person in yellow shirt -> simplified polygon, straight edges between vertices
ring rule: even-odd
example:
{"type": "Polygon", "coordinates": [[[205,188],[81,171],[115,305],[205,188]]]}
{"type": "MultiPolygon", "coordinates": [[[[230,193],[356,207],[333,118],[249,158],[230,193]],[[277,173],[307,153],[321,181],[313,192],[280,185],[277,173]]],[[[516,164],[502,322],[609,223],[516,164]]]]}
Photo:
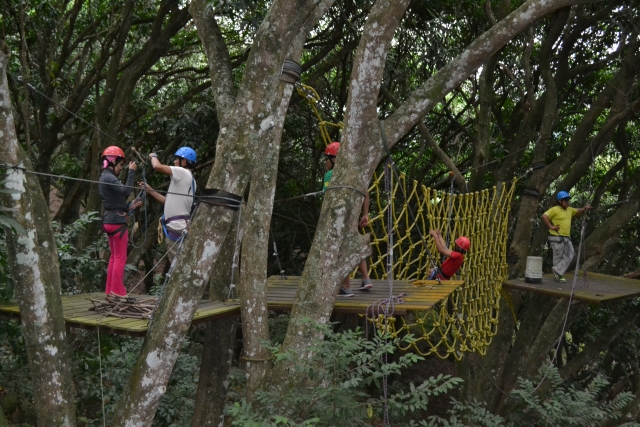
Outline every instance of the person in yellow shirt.
{"type": "Polygon", "coordinates": [[[586,211],[593,208],[588,204],[581,208],[577,209],[569,206],[571,197],[567,191],[560,191],[557,195],[558,206],[555,206],[546,211],[542,216],[542,220],[549,229],[549,235],[548,239],[553,252],[553,264],[552,271],[557,282],[566,282],[564,275],[575,254],[573,246],[570,237],[571,220],[575,216],[579,216],[586,211]]]}

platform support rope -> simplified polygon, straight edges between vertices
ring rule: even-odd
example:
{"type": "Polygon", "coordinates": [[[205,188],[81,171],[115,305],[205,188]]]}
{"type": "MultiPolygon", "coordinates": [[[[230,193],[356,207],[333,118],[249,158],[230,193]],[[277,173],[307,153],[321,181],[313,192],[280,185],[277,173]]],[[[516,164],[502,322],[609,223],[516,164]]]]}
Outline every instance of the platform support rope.
{"type": "Polygon", "coordinates": [[[227,302],[235,300],[237,297],[236,286],[234,282],[234,273],[239,266],[239,257],[241,234],[242,205],[240,205],[238,211],[238,217],[236,234],[234,251],[232,261],[230,282],[228,292],[227,298],[227,302]]]}

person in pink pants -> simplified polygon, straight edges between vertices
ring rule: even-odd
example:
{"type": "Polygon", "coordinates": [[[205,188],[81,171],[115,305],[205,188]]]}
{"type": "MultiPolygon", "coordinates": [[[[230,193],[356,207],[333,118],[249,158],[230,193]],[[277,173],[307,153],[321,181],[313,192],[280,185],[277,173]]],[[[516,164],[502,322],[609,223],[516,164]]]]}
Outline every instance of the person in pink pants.
{"type": "Polygon", "coordinates": [[[118,178],[124,164],[125,158],[124,152],[118,147],[112,145],[104,150],[101,157],[103,171],[99,180],[99,192],[102,200],[103,210],[102,229],[107,235],[111,253],[107,273],[105,293],[126,296],[127,292],[123,282],[127,256],[128,236],[127,221],[129,208],[127,199],[132,192],[137,166],[135,162],[130,162],[126,185],[122,184],[118,178]]]}

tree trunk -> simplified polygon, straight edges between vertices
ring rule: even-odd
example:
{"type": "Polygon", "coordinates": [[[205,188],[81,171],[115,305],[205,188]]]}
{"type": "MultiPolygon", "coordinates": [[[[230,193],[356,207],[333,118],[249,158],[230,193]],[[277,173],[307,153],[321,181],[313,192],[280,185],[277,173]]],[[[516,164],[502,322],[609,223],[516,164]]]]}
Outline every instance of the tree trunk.
{"type": "MultiPolygon", "coordinates": [[[[206,325],[198,386],[196,397],[195,410],[191,425],[195,427],[204,426],[219,426],[223,425],[224,408],[229,384],[229,377],[235,343],[235,332],[240,321],[239,315],[231,318],[221,319],[206,325]]],[[[234,258],[237,240],[241,240],[241,236],[237,236],[237,220],[230,230],[211,275],[209,286],[209,300],[222,301],[227,300],[232,279],[232,269],[238,269],[234,264],[234,258]]]]}
{"type": "MultiPolygon", "coordinates": [[[[281,82],[276,98],[281,100],[276,116],[277,120],[271,133],[260,141],[263,149],[254,153],[254,165],[246,211],[243,220],[243,245],[239,293],[241,302],[244,358],[246,362],[246,394],[250,403],[255,400],[255,391],[259,388],[269,369],[271,357],[270,351],[262,346],[261,341],[269,341],[266,282],[266,276],[269,247],[269,237],[277,177],[281,137],[284,126],[284,120],[294,86],[289,83],[281,82]]],[[[295,62],[300,61],[305,40],[314,23],[324,15],[332,2],[320,4],[313,13],[292,43],[287,58],[295,62]]]]}
{"type": "MultiPolygon", "coordinates": [[[[8,169],[6,188],[17,191],[5,197],[6,205],[15,209],[11,216],[27,231],[26,235],[16,232],[9,232],[7,242],[10,270],[15,283],[16,296],[20,310],[22,326],[31,374],[38,426],[76,426],[74,390],[69,363],[69,351],[65,342],[66,334],[60,294],[61,290],[57,249],[49,216],[48,205],[45,201],[38,180],[31,174],[25,174],[24,169],[8,169]]],[[[6,74],[10,53],[3,41],[0,50],[0,135],[4,139],[0,149],[0,158],[10,164],[19,165],[28,171],[32,169],[30,161],[18,143],[14,125],[6,74]]]]}
{"type": "MultiPolygon", "coordinates": [[[[210,275],[212,267],[219,255],[222,246],[236,216],[235,212],[223,206],[201,203],[195,215],[188,238],[176,265],[175,271],[168,283],[154,319],[150,326],[141,351],[128,384],[118,404],[112,425],[125,425],[142,426],[151,424],[182,343],[210,275]]],[[[316,4],[309,2],[303,4],[295,0],[279,0],[273,4],[256,35],[243,77],[242,84],[226,125],[221,128],[215,162],[207,185],[207,189],[214,189],[235,195],[243,194],[252,170],[252,152],[258,148],[257,144],[272,133],[273,125],[278,122],[281,100],[276,98],[281,83],[280,74],[289,46],[304,24],[316,4]]]]}
{"type": "MultiPolygon", "coordinates": [[[[336,167],[324,200],[317,230],[296,296],[287,333],[282,347],[284,351],[293,350],[305,358],[308,348],[319,335],[313,324],[326,324],[333,309],[337,292],[342,282],[354,267],[370,253],[369,235],[362,236],[357,229],[364,193],[368,188],[369,181],[384,151],[381,141],[376,108],[376,102],[390,42],[409,2],[405,0],[396,2],[377,1],[368,16],[353,67],[345,120],[345,127],[336,161],[336,167]]],[[[271,383],[277,387],[288,387],[303,379],[290,374],[287,379],[287,363],[277,363],[271,383]]]]}
{"type": "Polygon", "coordinates": [[[479,356],[475,354],[466,354],[464,358],[456,364],[457,375],[464,380],[461,397],[463,401],[471,401],[475,399],[484,403],[489,407],[493,407],[495,402],[500,398],[500,392],[494,384],[501,385],[507,358],[509,357],[509,352],[517,325],[516,312],[522,301],[523,293],[519,291],[513,291],[503,288],[505,298],[500,299],[500,310],[498,320],[500,326],[492,339],[491,344],[488,348],[485,356],[479,356]]]}

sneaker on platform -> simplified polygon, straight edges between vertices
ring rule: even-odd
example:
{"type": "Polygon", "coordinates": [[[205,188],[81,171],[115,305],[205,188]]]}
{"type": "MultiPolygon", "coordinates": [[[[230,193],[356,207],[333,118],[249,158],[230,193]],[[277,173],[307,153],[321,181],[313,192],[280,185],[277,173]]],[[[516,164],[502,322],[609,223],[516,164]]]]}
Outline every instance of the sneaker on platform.
{"type": "Polygon", "coordinates": [[[341,288],[338,295],[340,297],[352,297],[354,296],[353,292],[350,288],[346,289],[341,287],[341,288]]]}
{"type": "Polygon", "coordinates": [[[372,283],[370,279],[363,279],[360,287],[359,290],[364,291],[372,289],[373,287],[372,283]]]}

